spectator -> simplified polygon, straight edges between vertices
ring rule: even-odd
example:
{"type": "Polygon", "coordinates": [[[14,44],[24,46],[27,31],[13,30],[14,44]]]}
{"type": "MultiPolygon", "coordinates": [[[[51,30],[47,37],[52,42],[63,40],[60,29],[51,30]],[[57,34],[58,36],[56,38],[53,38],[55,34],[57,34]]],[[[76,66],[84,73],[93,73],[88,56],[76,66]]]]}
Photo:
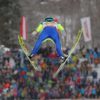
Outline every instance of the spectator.
{"type": "MultiPolygon", "coordinates": [[[[91,67],[91,71],[90,72],[89,66],[91,66],[91,63],[96,63],[92,61],[90,61],[90,59],[94,59],[96,56],[91,58],[90,55],[95,53],[88,51],[83,53],[82,52],[74,53],[72,56],[72,61],[64,66],[67,66],[59,73],[58,77],[54,78],[53,79],[53,75],[57,70],[59,66],[59,60],[57,57],[56,53],[50,48],[50,52],[48,48],[42,48],[41,50],[40,48],[39,56],[37,56],[37,62],[40,67],[41,65],[41,72],[39,71],[34,71],[32,66],[30,64],[26,58],[24,58],[25,63],[22,67],[19,59],[21,59],[19,55],[20,55],[19,51],[16,51],[16,53],[10,52],[10,57],[8,52],[1,56],[2,60],[2,62],[0,72],[0,98],[13,100],[14,99],[45,99],[43,100],[50,99],[58,99],[75,98],[73,99],[79,98],[77,99],[86,98],[100,98],[100,81],[99,81],[97,72],[91,67]],[[8,68],[9,64],[9,62],[11,65],[13,67],[8,68]],[[10,61],[12,57],[13,59],[14,60],[10,62],[10,61]],[[44,53],[44,50],[49,52],[44,53]],[[16,55],[18,57],[16,57],[12,55],[16,55]],[[11,63],[12,62],[14,63],[11,64],[11,63]],[[6,61],[6,66],[5,64],[6,61]]],[[[96,53],[97,53],[96,49],[95,52],[96,53]]]]}

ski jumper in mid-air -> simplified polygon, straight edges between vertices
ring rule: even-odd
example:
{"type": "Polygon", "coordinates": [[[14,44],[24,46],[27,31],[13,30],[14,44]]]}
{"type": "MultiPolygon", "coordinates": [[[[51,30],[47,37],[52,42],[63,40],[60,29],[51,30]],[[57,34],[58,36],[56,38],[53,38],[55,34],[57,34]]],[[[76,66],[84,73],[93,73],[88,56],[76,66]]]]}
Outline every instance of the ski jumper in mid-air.
{"type": "Polygon", "coordinates": [[[54,41],[56,48],[57,53],[60,58],[64,61],[66,58],[66,57],[62,50],[61,49],[61,44],[59,36],[59,33],[63,33],[64,31],[64,29],[62,25],[57,22],[57,19],[55,19],[51,17],[46,17],[48,18],[45,18],[44,22],[40,23],[36,30],[36,31],[33,32],[33,34],[38,34],[39,32],[39,36],[31,53],[29,56],[29,58],[31,58],[35,55],[36,55],[43,41],[49,38],[54,41]]]}

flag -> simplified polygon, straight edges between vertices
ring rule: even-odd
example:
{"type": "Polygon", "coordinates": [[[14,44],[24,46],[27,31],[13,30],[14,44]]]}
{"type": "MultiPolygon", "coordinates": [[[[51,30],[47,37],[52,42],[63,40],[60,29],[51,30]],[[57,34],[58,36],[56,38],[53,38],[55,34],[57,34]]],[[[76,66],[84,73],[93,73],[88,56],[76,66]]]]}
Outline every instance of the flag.
{"type": "Polygon", "coordinates": [[[23,16],[22,15],[20,26],[20,34],[23,38],[25,41],[27,38],[27,31],[26,18],[23,16]]]}
{"type": "Polygon", "coordinates": [[[92,39],[91,32],[91,28],[90,17],[83,17],[85,18],[81,18],[81,23],[84,37],[84,41],[87,42],[91,41],[92,39]]]}

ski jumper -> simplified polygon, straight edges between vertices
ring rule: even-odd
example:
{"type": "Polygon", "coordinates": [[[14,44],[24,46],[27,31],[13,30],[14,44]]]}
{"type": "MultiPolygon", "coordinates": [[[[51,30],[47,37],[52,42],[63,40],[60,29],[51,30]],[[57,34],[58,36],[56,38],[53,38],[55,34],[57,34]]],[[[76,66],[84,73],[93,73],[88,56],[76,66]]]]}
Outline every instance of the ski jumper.
{"type": "Polygon", "coordinates": [[[64,30],[64,29],[62,25],[55,22],[44,22],[40,24],[39,25],[36,30],[37,33],[40,33],[38,38],[33,49],[31,54],[35,55],[35,53],[36,55],[43,41],[49,38],[54,41],[55,45],[56,45],[56,49],[58,56],[63,57],[64,57],[64,55],[61,49],[61,44],[59,36],[59,32],[65,31],[64,30]]]}

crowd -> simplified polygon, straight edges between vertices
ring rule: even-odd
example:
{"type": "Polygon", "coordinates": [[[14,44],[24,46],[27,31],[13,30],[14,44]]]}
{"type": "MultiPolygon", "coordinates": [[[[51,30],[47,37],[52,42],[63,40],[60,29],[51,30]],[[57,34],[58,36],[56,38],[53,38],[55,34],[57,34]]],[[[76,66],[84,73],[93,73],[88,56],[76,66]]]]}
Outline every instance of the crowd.
{"type": "MultiPolygon", "coordinates": [[[[59,73],[57,77],[54,78],[53,76],[54,74],[57,70],[60,64],[58,57],[55,51],[53,51],[51,47],[46,47],[48,48],[41,48],[38,53],[38,54],[35,58],[37,61],[37,65],[40,69],[40,71],[34,71],[34,69],[30,64],[26,57],[24,55],[24,58],[22,62],[22,51],[21,53],[19,49],[14,49],[6,52],[2,54],[0,54],[0,98],[10,100],[18,100],[23,99],[21,100],[28,99],[38,99],[42,100],[55,99],[59,99],[64,98],[62,99],[71,98],[79,98],[77,99],[84,98],[99,98],[100,100],[100,79],[98,78],[98,74],[95,69],[96,67],[96,70],[99,66],[100,60],[100,52],[97,48],[93,49],[86,49],[76,50],[72,55],[72,56],[67,64],[66,62],[64,69],[59,73]]],[[[71,49],[67,49],[63,52],[67,54],[70,50],[71,49]]]]}

